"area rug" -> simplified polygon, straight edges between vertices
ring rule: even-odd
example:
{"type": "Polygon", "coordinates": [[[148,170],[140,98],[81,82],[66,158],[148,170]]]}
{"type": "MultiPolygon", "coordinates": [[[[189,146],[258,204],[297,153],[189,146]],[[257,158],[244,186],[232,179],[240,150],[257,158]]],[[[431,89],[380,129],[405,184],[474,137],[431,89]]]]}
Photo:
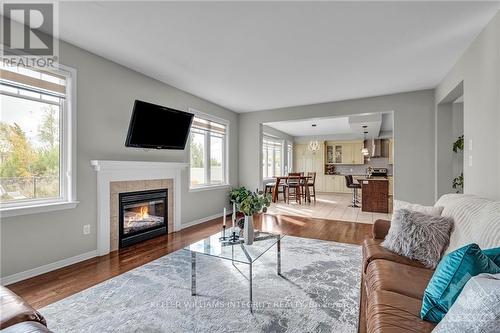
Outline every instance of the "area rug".
{"type": "Polygon", "coordinates": [[[250,313],[248,305],[248,265],[240,264],[235,268],[230,261],[201,255],[197,256],[197,296],[191,296],[190,281],[190,252],[180,250],[113,278],[41,309],[41,313],[46,317],[49,328],[56,332],[91,332],[95,333],[116,332],[307,332],[356,332],[358,323],[361,265],[361,251],[360,246],[288,236],[282,239],[282,276],[276,275],[276,246],[264,254],[254,265],[254,314],[250,313]]]}

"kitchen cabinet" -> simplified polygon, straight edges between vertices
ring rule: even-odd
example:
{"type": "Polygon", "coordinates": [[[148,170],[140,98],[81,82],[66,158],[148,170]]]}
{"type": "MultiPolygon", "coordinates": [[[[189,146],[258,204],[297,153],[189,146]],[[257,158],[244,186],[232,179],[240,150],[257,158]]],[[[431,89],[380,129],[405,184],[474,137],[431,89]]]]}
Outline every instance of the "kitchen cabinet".
{"type": "Polygon", "coordinates": [[[363,148],[363,141],[340,141],[338,142],[326,142],[325,146],[325,154],[324,152],[325,163],[330,164],[345,164],[349,165],[360,164],[364,164],[364,157],[361,153],[361,149],[363,148]]]}
{"type": "Polygon", "coordinates": [[[388,188],[389,195],[393,195],[393,176],[388,176],[389,186],[389,190],[388,188]]]}
{"type": "Polygon", "coordinates": [[[388,182],[389,183],[387,179],[378,178],[371,178],[362,180],[362,211],[369,212],[388,213],[389,211],[388,182]]]}
{"type": "Polygon", "coordinates": [[[311,152],[308,147],[308,144],[294,144],[294,151],[293,153],[294,159],[293,172],[304,172],[305,175],[308,172],[316,172],[316,191],[321,192],[325,191],[324,159],[323,158],[324,143],[320,143],[320,149],[316,152],[311,152]]]}
{"type": "Polygon", "coordinates": [[[361,151],[363,147],[363,142],[353,143],[353,152],[352,150],[353,156],[353,164],[364,164],[364,156],[361,152],[361,151]]]}
{"type": "Polygon", "coordinates": [[[353,164],[354,161],[353,156],[353,148],[352,144],[342,144],[342,164],[353,164]]]}
{"type": "Polygon", "coordinates": [[[327,192],[335,192],[335,176],[333,175],[325,175],[324,182],[324,191],[327,192]]]}
{"type": "Polygon", "coordinates": [[[389,139],[388,157],[388,162],[389,164],[393,164],[393,149],[394,145],[393,143],[393,139],[389,139]]]}

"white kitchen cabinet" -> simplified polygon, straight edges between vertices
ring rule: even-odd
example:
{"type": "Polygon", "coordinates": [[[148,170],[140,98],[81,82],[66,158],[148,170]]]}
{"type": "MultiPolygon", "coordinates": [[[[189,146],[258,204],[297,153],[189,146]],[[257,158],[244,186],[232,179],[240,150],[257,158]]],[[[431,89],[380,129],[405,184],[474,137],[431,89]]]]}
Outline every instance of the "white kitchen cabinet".
{"type": "Polygon", "coordinates": [[[389,138],[389,142],[388,157],[388,162],[389,164],[393,164],[393,153],[394,145],[392,137],[390,140],[389,138]]]}
{"type": "Polygon", "coordinates": [[[364,164],[364,157],[361,153],[361,149],[363,148],[363,141],[339,141],[337,142],[326,142],[324,150],[324,154],[326,163],[339,164],[355,165],[356,164],[364,164]]]}
{"type": "Polygon", "coordinates": [[[335,192],[335,177],[337,176],[331,175],[325,175],[324,182],[324,188],[325,192],[335,192]]]}
{"type": "Polygon", "coordinates": [[[364,156],[361,152],[361,151],[363,147],[363,142],[358,142],[353,144],[353,164],[364,164],[364,156]]]}
{"type": "Polygon", "coordinates": [[[320,143],[320,147],[318,151],[314,152],[309,151],[308,144],[294,144],[294,165],[293,172],[304,172],[305,175],[308,172],[316,172],[316,191],[321,192],[325,191],[324,159],[323,153],[324,149],[324,143],[320,143]]]}

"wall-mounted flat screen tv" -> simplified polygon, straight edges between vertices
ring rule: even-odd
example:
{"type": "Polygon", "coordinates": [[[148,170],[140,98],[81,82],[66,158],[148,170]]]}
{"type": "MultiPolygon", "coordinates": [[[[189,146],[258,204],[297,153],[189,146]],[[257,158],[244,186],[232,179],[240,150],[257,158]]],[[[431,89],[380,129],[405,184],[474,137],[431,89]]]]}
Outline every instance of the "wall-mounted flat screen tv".
{"type": "Polygon", "coordinates": [[[155,149],[184,149],[188,138],[193,117],[193,114],[138,100],[136,100],[134,106],[130,122],[125,146],[130,147],[135,147],[155,149]]]}

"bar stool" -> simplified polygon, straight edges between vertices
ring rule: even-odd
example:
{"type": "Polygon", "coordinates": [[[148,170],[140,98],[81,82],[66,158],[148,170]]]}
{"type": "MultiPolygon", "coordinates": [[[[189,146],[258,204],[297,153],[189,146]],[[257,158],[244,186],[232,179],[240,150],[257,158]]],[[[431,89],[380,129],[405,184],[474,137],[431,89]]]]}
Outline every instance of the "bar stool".
{"type": "Polygon", "coordinates": [[[352,189],[353,191],[352,204],[348,207],[358,208],[360,207],[356,204],[359,202],[357,196],[357,190],[360,189],[361,189],[361,184],[357,183],[354,183],[353,176],[351,175],[346,175],[345,177],[346,183],[346,187],[352,189]]]}

